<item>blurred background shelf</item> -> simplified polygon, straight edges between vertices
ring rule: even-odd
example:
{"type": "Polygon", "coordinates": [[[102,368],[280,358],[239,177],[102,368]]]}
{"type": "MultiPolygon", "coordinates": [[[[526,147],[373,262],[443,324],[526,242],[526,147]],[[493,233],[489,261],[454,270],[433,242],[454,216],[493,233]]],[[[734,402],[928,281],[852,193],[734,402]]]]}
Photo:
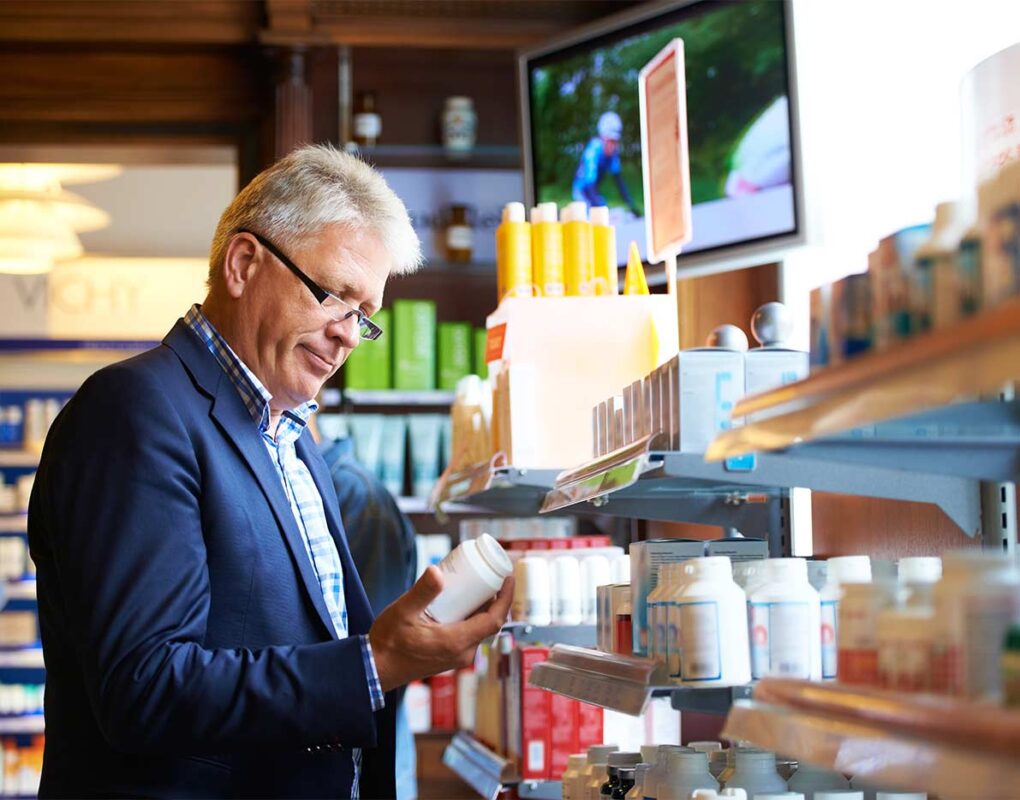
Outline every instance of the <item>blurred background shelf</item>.
{"type": "Polygon", "coordinates": [[[555,644],[567,644],[579,647],[594,648],[596,641],[596,625],[560,625],[536,626],[520,622],[508,622],[503,627],[503,631],[512,633],[515,639],[520,643],[555,644]]]}
{"type": "Polygon", "coordinates": [[[342,393],[343,402],[352,406],[390,407],[397,406],[419,406],[433,408],[445,408],[450,406],[454,399],[454,393],[443,391],[366,390],[345,389],[342,393]]]}
{"type": "Polygon", "coordinates": [[[28,519],[27,514],[8,514],[0,515],[0,533],[12,533],[23,534],[27,532],[27,523],[28,519]]]}
{"type": "Polygon", "coordinates": [[[34,713],[18,716],[0,716],[0,735],[18,735],[41,734],[45,732],[45,719],[43,714],[34,713]]]}
{"type": "Polygon", "coordinates": [[[1020,775],[1015,753],[1020,752],[1020,711],[951,698],[921,695],[907,695],[871,689],[787,680],[763,679],[754,692],[754,699],[735,703],[721,735],[775,750],[801,761],[850,774],[877,785],[932,793],[949,800],[978,797],[993,800],[1014,800],[1020,775]]]}
{"type": "Polygon", "coordinates": [[[28,467],[33,468],[38,467],[40,459],[40,454],[32,451],[16,449],[0,449],[0,468],[11,467],[28,467]]]}
{"type": "Polygon", "coordinates": [[[11,683],[40,684],[45,682],[45,670],[42,647],[34,647],[17,650],[0,650],[0,683],[11,683]]]}
{"type": "Polygon", "coordinates": [[[358,154],[366,161],[378,167],[441,168],[485,169],[520,169],[522,165],[521,151],[519,147],[510,145],[476,145],[471,151],[464,153],[452,153],[439,144],[392,144],[357,148],[358,154]]]}

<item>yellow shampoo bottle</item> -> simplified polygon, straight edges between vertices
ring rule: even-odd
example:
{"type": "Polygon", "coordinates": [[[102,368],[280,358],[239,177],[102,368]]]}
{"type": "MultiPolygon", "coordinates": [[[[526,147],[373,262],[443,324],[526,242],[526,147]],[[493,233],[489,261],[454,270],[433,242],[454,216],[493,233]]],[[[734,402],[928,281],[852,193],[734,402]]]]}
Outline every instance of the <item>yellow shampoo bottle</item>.
{"type": "Polygon", "coordinates": [[[649,291],[644,270],[637,243],[631,242],[629,249],[624,285],[624,295],[648,295],[649,291]]]}
{"type": "Polygon", "coordinates": [[[500,297],[500,301],[505,297],[531,297],[535,294],[533,282],[532,257],[532,234],[531,227],[525,218],[525,206],[519,202],[510,202],[504,207],[502,221],[496,232],[497,254],[497,266],[500,297]]]}
{"type": "Polygon", "coordinates": [[[594,286],[596,296],[612,296],[618,294],[618,273],[616,257],[616,245],[615,228],[610,224],[608,206],[591,207],[590,212],[593,248],[594,286]]]}
{"type": "Polygon", "coordinates": [[[557,219],[557,207],[555,203],[546,202],[533,209],[531,223],[533,281],[538,295],[545,297],[563,297],[565,292],[564,279],[564,252],[561,226],[557,219]]]}
{"type": "Polygon", "coordinates": [[[594,293],[594,271],[592,257],[592,231],[588,218],[587,207],[584,202],[578,201],[571,203],[562,210],[561,217],[563,232],[564,272],[567,296],[575,296],[590,295],[594,293]]]}

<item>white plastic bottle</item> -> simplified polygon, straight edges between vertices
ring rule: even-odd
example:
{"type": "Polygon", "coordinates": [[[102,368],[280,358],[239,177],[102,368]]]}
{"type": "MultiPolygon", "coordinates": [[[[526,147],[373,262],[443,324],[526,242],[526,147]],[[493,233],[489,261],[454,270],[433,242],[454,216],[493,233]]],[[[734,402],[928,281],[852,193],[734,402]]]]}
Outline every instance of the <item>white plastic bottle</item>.
{"type": "Polygon", "coordinates": [[[865,556],[846,556],[834,557],[827,560],[827,575],[826,582],[820,592],[821,610],[821,624],[820,628],[821,642],[822,678],[828,680],[835,679],[837,675],[838,631],[838,609],[843,583],[864,583],[872,581],[870,557],[865,556]]]}
{"type": "Polygon", "coordinates": [[[644,796],[644,785],[647,773],[654,767],[651,763],[643,762],[635,766],[635,782],[633,787],[629,790],[625,796],[626,800],[643,800],[644,796]]]}
{"type": "Polygon", "coordinates": [[[753,559],[751,560],[733,562],[732,569],[734,582],[748,595],[762,583],[765,578],[767,559],[753,559]]]}
{"type": "Polygon", "coordinates": [[[942,560],[938,557],[903,557],[898,563],[898,580],[905,593],[905,601],[908,606],[915,607],[931,607],[933,603],[933,596],[934,586],[942,578],[942,560]]]}
{"type": "Polygon", "coordinates": [[[689,748],[678,745],[660,745],[657,750],[657,755],[654,767],[646,773],[644,783],[644,797],[648,800],[658,800],[659,796],[660,785],[665,778],[669,757],[672,752],[690,752],[689,748]]]}
{"type": "Polygon", "coordinates": [[[846,583],[839,610],[839,624],[840,632],[838,658],[838,671],[841,682],[859,685],[877,686],[879,682],[878,670],[879,648],[877,632],[879,613],[895,604],[896,587],[888,582],[846,583]]]}
{"type": "Polygon", "coordinates": [[[807,764],[801,763],[788,783],[789,790],[793,792],[799,792],[810,798],[820,791],[848,791],[850,787],[849,780],[839,772],[807,764]]]}
{"type": "Polygon", "coordinates": [[[577,800],[587,800],[587,787],[592,778],[592,774],[598,763],[606,764],[609,754],[618,750],[618,746],[613,744],[590,745],[586,750],[587,762],[580,775],[575,781],[572,796],[577,800]]]}
{"type": "Polygon", "coordinates": [[[576,796],[576,781],[582,774],[584,769],[587,765],[587,755],[583,753],[579,754],[573,754],[568,757],[568,763],[561,779],[562,783],[561,794],[563,800],[579,800],[576,796]]]}
{"type": "Polygon", "coordinates": [[[806,560],[798,558],[783,558],[768,560],[768,581],[754,591],[749,600],[752,674],[755,679],[770,676],[811,679],[818,680],[821,676],[820,615],[819,593],[808,582],[806,560]]]}
{"type": "Polygon", "coordinates": [[[725,556],[694,558],[690,563],[689,578],[673,602],[680,616],[681,683],[703,686],[726,686],[741,685],[750,682],[750,664],[746,626],[746,595],[733,581],[730,559],[725,556]]]}
{"type": "Polygon", "coordinates": [[[552,625],[578,625],[581,621],[581,586],[579,561],[574,556],[560,556],[553,559],[551,580],[552,592],[552,625]]]}
{"type": "Polygon", "coordinates": [[[583,624],[594,625],[598,620],[597,600],[596,593],[597,587],[610,584],[611,580],[610,565],[608,558],[603,555],[588,555],[582,558],[580,565],[581,587],[581,611],[583,624]]]}
{"type": "Polygon", "coordinates": [[[1020,620],[1020,576],[1010,555],[976,549],[949,552],[944,559],[944,578],[935,586],[934,597],[936,626],[935,689],[974,699],[997,700],[1001,693],[1001,678],[999,660],[1005,633],[1010,625],[1020,620]]]}
{"type": "Polygon", "coordinates": [[[444,581],[443,589],[427,608],[426,613],[437,622],[445,624],[464,620],[498,592],[504,581],[514,570],[507,554],[493,537],[484,533],[476,539],[464,541],[444,558],[438,566],[444,581]]]}
{"type": "Polygon", "coordinates": [[[657,800],[686,800],[695,789],[719,789],[719,784],[711,775],[708,769],[708,760],[705,753],[688,750],[669,752],[664,775],[660,780],[657,800]]]}
{"type": "Polygon", "coordinates": [[[748,748],[737,750],[735,758],[735,771],[726,784],[726,788],[743,788],[750,797],[765,793],[782,793],[787,791],[787,785],[776,769],[776,759],[773,753],[761,750],[748,748]]]}
{"type": "Polygon", "coordinates": [[[693,573],[692,559],[678,564],[678,568],[674,574],[673,587],[667,600],[666,645],[667,671],[671,680],[678,683],[681,679],[682,667],[682,656],[681,635],[682,617],[677,603],[693,573]]]}
{"type": "Polygon", "coordinates": [[[517,560],[514,566],[514,589],[511,616],[513,620],[540,626],[551,625],[551,588],[548,558],[538,556],[527,556],[517,560]]]}

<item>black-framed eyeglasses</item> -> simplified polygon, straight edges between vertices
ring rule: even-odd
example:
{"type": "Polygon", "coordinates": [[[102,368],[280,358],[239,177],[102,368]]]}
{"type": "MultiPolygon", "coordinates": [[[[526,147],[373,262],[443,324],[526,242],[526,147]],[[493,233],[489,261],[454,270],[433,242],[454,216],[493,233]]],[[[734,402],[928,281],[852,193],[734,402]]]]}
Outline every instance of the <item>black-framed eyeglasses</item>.
{"type": "Polygon", "coordinates": [[[274,244],[258,233],[243,228],[236,232],[250,234],[277,259],[302,281],[314,296],[322,309],[335,321],[343,321],[354,315],[357,319],[360,338],[368,340],[376,340],[383,334],[382,329],[370,319],[362,310],[351,305],[320,286],[303,271],[274,244]]]}

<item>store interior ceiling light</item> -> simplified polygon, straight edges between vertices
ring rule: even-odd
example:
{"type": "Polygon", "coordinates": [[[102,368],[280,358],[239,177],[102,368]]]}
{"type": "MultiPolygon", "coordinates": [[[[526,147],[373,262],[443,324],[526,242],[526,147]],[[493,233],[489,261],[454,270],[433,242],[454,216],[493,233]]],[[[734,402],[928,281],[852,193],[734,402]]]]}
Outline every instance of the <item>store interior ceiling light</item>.
{"type": "Polygon", "coordinates": [[[105,227],[111,222],[108,214],[79,196],[63,189],[61,184],[89,183],[113,178],[122,171],[118,165],[82,164],[0,163],[0,273],[37,274],[50,272],[55,262],[81,256],[84,251],[76,233],[105,227]]]}

